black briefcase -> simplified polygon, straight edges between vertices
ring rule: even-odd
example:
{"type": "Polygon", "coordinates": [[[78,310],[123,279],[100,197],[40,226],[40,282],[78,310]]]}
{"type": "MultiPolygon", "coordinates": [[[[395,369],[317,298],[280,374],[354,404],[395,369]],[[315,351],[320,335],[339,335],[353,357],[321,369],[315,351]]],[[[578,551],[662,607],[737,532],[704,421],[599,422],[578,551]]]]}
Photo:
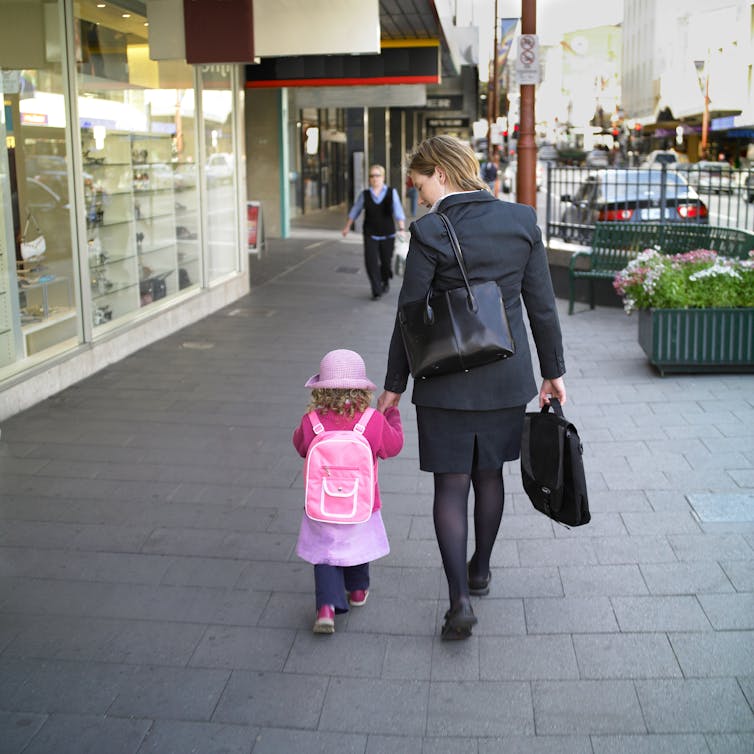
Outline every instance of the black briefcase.
{"type": "Polygon", "coordinates": [[[549,406],[545,405],[539,412],[529,412],[525,413],[521,452],[521,470],[524,489],[536,509],[557,522],[570,526],[580,526],[588,523],[591,518],[588,506],[588,497],[582,457],[583,449],[576,427],[565,418],[559,400],[552,398],[549,406]]]}

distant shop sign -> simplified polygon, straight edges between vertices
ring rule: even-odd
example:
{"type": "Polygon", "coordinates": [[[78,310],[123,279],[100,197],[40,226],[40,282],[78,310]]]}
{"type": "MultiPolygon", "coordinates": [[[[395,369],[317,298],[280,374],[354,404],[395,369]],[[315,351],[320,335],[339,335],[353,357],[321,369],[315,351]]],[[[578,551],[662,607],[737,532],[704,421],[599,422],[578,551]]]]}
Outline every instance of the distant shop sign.
{"type": "Polygon", "coordinates": [[[431,128],[468,128],[470,125],[470,121],[468,117],[443,117],[441,118],[431,118],[427,119],[427,126],[431,128]]]}
{"type": "Polygon", "coordinates": [[[440,95],[426,96],[426,110],[438,110],[455,111],[463,109],[463,95],[440,95]]]}

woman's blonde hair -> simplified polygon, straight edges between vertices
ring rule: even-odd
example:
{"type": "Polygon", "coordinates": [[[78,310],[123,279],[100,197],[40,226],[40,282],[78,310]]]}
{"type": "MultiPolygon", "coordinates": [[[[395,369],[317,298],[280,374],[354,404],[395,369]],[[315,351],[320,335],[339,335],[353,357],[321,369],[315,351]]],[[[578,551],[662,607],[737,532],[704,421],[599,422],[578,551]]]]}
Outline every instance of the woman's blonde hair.
{"type": "Polygon", "coordinates": [[[456,138],[448,135],[438,135],[426,139],[420,143],[408,157],[408,170],[430,177],[438,167],[445,173],[450,184],[462,191],[475,190],[489,190],[486,184],[479,175],[479,164],[474,153],[470,147],[456,138]]]}
{"type": "Polygon", "coordinates": [[[351,419],[356,412],[362,413],[370,405],[373,393],[365,389],[343,388],[313,388],[307,412],[314,410],[324,415],[330,410],[335,414],[346,416],[351,419]]]}

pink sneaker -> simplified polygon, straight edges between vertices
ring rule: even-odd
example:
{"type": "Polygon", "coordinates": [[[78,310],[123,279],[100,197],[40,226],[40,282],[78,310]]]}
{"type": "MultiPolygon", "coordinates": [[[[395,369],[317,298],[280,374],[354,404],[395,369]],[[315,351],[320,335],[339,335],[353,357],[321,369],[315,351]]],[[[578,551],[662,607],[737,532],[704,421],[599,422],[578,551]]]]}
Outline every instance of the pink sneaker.
{"type": "Polygon", "coordinates": [[[314,633],[327,634],[333,634],[335,630],[335,624],[334,619],[335,613],[333,605],[324,605],[318,609],[315,622],[312,629],[314,633]]]}
{"type": "Polygon", "coordinates": [[[367,600],[369,592],[368,590],[355,590],[348,593],[348,601],[351,606],[363,606],[367,600]]]}

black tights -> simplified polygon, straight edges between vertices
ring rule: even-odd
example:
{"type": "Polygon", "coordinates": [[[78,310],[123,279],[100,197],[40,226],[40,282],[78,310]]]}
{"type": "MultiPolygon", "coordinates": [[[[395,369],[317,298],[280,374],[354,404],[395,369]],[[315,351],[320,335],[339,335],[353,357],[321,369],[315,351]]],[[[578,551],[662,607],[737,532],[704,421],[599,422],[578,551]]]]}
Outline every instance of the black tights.
{"type": "Polygon", "coordinates": [[[474,524],[476,548],[469,567],[472,578],[483,579],[489,574],[491,554],[503,514],[504,493],[502,469],[472,471],[471,475],[460,473],[434,473],[434,498],[433,515],[435,530],[448,583],[451,608],[469,600],[467,572],[468,500],[470,485],[473,485],[475,497],[474,514],[474,524]]]}

